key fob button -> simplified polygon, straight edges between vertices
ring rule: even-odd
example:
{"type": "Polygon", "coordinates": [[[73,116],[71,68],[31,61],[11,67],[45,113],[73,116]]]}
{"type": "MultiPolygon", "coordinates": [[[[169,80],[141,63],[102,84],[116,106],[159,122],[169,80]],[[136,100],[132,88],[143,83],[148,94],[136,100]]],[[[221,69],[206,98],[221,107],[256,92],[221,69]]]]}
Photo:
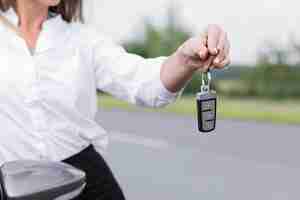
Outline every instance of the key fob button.
{"type": "Polygon", "coordinates": [[[215,120],[211,120],[213,121],[203,121],[203,128],[205,131],[209,131],[214,129],[215,127],[215,120]]]}
{"type": "Polygon", "coordinates": [[[211,101],[203,101],[201,106],[202,110],[214,110],[215,108],[214,109],[215,105],[215,101],[213,100],[209,100],[211,101]]]}
{"type": "Polygon", "coordinates": [[[203,121],[214,120],[215,118],[215,111],[207,111],[202,113],[202,117],[203,121]]]}

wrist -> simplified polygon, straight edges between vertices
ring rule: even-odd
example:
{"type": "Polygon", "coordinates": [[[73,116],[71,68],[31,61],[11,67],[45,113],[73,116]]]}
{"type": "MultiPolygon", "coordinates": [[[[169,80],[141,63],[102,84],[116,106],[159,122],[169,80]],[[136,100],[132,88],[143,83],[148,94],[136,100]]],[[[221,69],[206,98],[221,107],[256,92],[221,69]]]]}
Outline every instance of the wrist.
{"type": "Polygon", "coordinates": [[[182,56],[177,53],[179,52],[176,52],[171,55],[166,60],[163,64],[161,70],[161,79],[164,84],[169,91],[173,92],[177,92],[185,86],[187,82],[191,79],[193,75],[196,70],[192,68],[188,67],[187,67],[185,58],[181,57],[182,56]]]}

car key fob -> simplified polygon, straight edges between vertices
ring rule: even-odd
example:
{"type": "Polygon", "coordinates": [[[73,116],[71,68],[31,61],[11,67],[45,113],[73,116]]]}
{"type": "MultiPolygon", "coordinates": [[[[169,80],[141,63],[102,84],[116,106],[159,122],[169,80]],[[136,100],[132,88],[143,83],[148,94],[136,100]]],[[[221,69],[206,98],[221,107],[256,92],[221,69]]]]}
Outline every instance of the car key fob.
{"type": "Polygon", "coordinates": [[[197,106],[198,124],[198,128],[200,132],[210,132],[216,129],[216,119],[217,99],[217,95],[215,91],[211,90],[210,91],[210,87],[211,75],[209,70],[208,72],[202,73],[202,80],[201,91],[197,93],[196,97],[197,101],[197,106]],[[205,80],[204,76],[208,77],[207,78],[207,83],[205,80]]]}
{"type": "Polygon", "coordinates": [[[205,92],[206,91],[197,93],[197,106],[198,124],[198,128],[200,132],[210,132],[216,129],[216,116],[217,100],[217,96],[215,91],[209,91],[205,92]]]}

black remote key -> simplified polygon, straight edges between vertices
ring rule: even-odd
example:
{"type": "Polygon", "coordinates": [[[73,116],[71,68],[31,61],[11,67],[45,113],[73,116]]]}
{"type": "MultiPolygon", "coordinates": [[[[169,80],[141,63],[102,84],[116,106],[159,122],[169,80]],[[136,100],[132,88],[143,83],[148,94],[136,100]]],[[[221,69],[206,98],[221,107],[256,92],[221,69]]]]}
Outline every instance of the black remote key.
{"type": "Polygon", "coordinates": [[[198,124],[198,128],[200,132],[210,132],[216,129],[216,116],[217,100],[217,96],[215,91],[211,91],[209,90],[207,91],[202,91],[198,93],[197,94],[197,106],[198,124]]]}
{"type": "Polygon", "coordinates": [[[198,124],[198,128],[200,132],[210,132],[216,129],[216,117],[217,101],[217,97],[216,92],[210,89],[211,79],[212,79],[210,69],[206,72],[202,73],[202,83],[200,92],[198,92],[196,97],[197,99],[197,106],[198,124]]]}

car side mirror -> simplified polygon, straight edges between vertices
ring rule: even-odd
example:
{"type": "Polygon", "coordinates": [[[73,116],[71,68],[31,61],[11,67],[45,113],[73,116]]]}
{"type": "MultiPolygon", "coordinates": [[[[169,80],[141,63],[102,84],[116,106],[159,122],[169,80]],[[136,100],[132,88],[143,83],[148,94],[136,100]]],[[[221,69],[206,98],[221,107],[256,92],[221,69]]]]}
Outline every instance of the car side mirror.
{"type": "Polygon", "coordinates": [[[85,181],[86,177],[84,172],[67,164],[59,162],[37,161],[22,160],[18,161],[8,162],[2,165],[0,169],[0,179],[1,183],[0,192],[0,200],[68,200],[72,199],[80,194],[86,185],[85,181]]]}

